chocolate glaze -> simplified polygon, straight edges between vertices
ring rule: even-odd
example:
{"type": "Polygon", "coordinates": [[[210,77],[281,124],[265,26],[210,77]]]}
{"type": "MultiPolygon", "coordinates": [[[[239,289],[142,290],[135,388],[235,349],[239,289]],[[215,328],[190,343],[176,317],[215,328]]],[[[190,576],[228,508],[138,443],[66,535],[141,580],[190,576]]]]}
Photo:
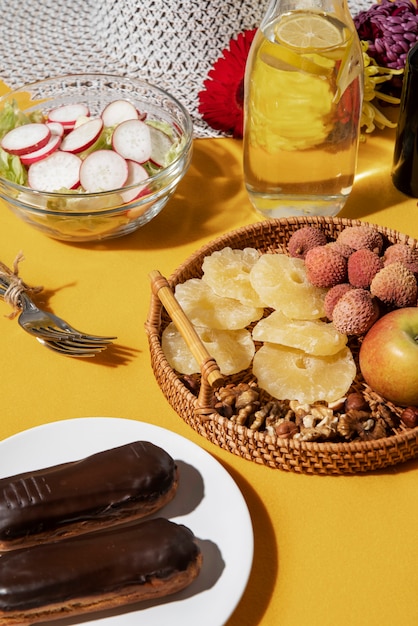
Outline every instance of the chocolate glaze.
{"type": "Polygon", "coordinates": [[[149,582],[151,578],[167,579],[180,571],[185,571],[197,558],[200,551],[189,528],[161,518],[82,535],[32,547],[3,553],[0,557],[0,610],[6,612],[19,610],[23,611],[56,603],[69,603],[74,599],[116,592],[120,589],[149,582]]]}
{"type": "Polygon", "coordinates": [[[151,443],[139,441],[95,454],[84,459],[10,477],[0,479],[0,541],[7,541],[46,531],[51,531],[69,523],[97,518],[101,521],[111,519],[119,515],[121,510],[135,503],[147,503],[156,500],[171,489],[175,480],[176,468],[174,460],[162,449],[151,443]]]}

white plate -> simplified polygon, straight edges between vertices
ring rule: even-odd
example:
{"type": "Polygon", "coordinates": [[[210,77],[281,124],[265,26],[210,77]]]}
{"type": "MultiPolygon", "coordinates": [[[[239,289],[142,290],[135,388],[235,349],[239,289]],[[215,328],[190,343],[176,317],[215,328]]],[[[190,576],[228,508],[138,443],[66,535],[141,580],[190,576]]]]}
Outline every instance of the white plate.
{"type": "Polygon", "coordinates": [[[48,626],[68,626],[78,624],[108,626],[160,626],[171,623],[183,626],[220,626],[226,622],[236,607],[247,585],[253,558],[253,530],[248,509],[240,490],[229,474],[211,455],[190,441],[170,431],[150,424],[125,419],[97,417],[72,419],[40,426],[27,430],[0,442],[0,478],[81,458],[93,453],[137,440],[147,440],[165,449],[177,461],[180,471],[179,488],[174,500],[157,514],[186,525],[194,532],[203,553],[204,563],[199,577],[185,590],[163,600],[139,604],[118,613],[108,612],[91,616],[48,622],[48,626]]]}

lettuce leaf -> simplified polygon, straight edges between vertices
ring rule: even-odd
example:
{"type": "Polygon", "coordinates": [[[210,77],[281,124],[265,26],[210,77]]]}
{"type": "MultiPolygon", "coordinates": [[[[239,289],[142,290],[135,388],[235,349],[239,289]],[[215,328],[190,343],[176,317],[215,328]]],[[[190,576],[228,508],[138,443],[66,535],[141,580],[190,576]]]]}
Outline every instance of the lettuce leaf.
{"type": "MultiPolygon", "coordinates": [[[[172,146],[166,154],[165,163],[165,167],[171,164],[178,156],[183,148],[185,143],[185,139],[183,136],[179,137],[175,135],[173,127],[167,122],[159,120],[152,120],[147,119],[146,122],[149,126],[152,126],[164,132],[173,141],[172,146]]],[[[151,163],[143,164],[151,176],[152,175],[162,170],[162,167],[157,167],[151,163]]]]}
{"type": "Polygon", "coordinates": [[[3,138],[6,133],[18,126],[34,122],[40,122],[44,121],[42,113],[38,110],[27,114],[23,112],[19,109],[15,100],[8,102],[6,102],[3,108],[0,112],[0,139],[3,138]]]}
{"type": "Polygon", "coordinates": [[[27,185],[27,172],[25,168],[22,164],[19,157],[8,153],[0,148],[0,177],[20,185],[25,186],[27,185]]]}
{"type": "Polygon", "coordinates": [[[77,155],[83,160],[91,153],[101,149],[112,149],[112,143],[113,127],[104,127],[99,136],[95,142],[88,148],[77,155]]]}
{"type": "MultiPolygon", "coordinates": [[[[19,109],[15,100],[6,103],[0,113],[0,140],[8,132],[14,128],[28,123],[42,121],[42,115],[39,111],[35,111],[29,114],[24,113],[19,109]]],[[[27,170],[22,164],[19,157],[8,153],[0,148],[0,176],[10,181],[24,186],[27,185],[27,170]]]]}

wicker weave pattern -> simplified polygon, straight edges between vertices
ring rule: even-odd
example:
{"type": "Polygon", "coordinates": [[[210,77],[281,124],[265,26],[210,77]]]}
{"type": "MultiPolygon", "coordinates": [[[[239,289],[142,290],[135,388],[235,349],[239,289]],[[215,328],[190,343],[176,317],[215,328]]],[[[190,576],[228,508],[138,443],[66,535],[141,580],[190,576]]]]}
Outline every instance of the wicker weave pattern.
{"type": "MultiPolygon", "coordinates": [[[[282,439],[238,425],[214,412],[210,406],[201,405],[202,394],[198,398],[189,391],[168,364],[162,351],[160,341],[162,331],[170,320],[156,296],[152,296],[149,315],[146,326],[154,375],[165,397],[181,418],[203,437],[222,448],[245,459],[276,469],[312,474],[355,474],[389,467],[418,457],[418,429],[402,430],[390,437],[373,441],[338,443],[301,442],[293,439],[282,439]]],[[[233,231],[204,246],[181,265],[169,279],[171,286],[202,275],[201,267],[204,257],[226,246],[234,248],[255,247],[262,252],[285,251],[287,242],[292,232],[304,224],[320,226],[330,238],[335,238],[346,226],[365,224],[363,222],[339,218],[328,218],[313,217],[274,220],[262,222],[233,231]]],[[[416,240],[392,230],[374,226],[391,242],[405,242],[414,247],[418,246],[416,240]]]]}

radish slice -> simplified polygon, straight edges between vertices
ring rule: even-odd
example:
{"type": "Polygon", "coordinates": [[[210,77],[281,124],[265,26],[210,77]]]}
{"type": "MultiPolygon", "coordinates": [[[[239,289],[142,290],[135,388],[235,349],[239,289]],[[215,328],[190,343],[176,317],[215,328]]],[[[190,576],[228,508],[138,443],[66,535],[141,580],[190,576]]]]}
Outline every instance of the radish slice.
{"type": "Polygon", "coordinates": [[[80,169],[80,182],[85,191],[90,192],[95,192],[115,190],[124,186],[128,177],[128,166],[126,160],[121,156],[115,152],[106,149],[93,152],[85,158],[80,169]]]}
{"type": "Polygon", "coordinates": [[[166,159],[167,155],[173,144],[173,142],[170,136],[159,128],[156,128],[151,125],[149,127],[151,135],[152,149],[150,159],[155,164],[158,166],[163,167],[166,165],[166,159]]]}
{"type": "Polygon", "coordinates": [[[140,120],[128,120],[118,125],[114,130],[112,140],[113,149],[123,157],[141,163],[148,161],[151,155],[151,136],[149,126],[140,120]]]}
{"type": "Polygon", "coordinates": [[[60,145],[61,141],[61,136],[54,134],[52,134],[47,144],[38,150],[24,155],[21,155],[20,159],[23,165],[27,166],[38,161],[43,159],[50,155],[58,149],[60,145]]]}
{"type": "Polygon", "coordinates": [[[47,122],[46,124],[50,130],[52,135],[57,135],[61,137],[63,137],[64,133],[64,128],[62,124],[58,122],[47,122]]]}
{"type": "Polygon", "coordinates": [[[16,127],[8,132],[3,138],[1,142],[1,146],[6,152],[19,156],[39,149],[46,145],[50,138],[51,132],[47,125],[42,123],[30,123],[16,127]]]}
{"type": "Polygon", "coordinates": [[[113,127],[125,121],[138,119],[138,113],[133,104],[126,100],[120,99],[107,104],[102,113],[102,117],[105,127],[113,127]]]}
{"type": "Polygon", "coordinates": [[[84,104],[80,103],[78,104],[74,104],[62,105],[53,109],[49,111],[48,116],[48,122],[60,122],[66,130],[73,128],[78,117],[83,116],[89,116],[90,114],[88,107],[84,104]]]}
{"type": "MultiPolygon", "coordinates": [[[[128,170],[128,177],[125,184],[126,187],[132,185],[137,185],[149,178],[149,175],[145,168],[140,164],[136,162],[131,160],[127,160],[128,170]]],[[[147,184],[137,186],[133,189],[125,191],[121,195],[125,203],[128,203],[144,194],[144,190],[148,189],[147,188],[147,184]]]]}
{"type": "Polygon", "coordinates": [[[103,126],[103,122],[101,118],[94,118],[77,127],[64,137],[61,146],[61,150],[66,152],[77,153],[81,152],[87,149],[92,145],[93,145],[100,135],[103,126]]]}
{"type": "Polygon", "coordinates": [[[58,150],[51,155],[31,165],[28,169],[28,182],[30,187],[39,191],[52,192],[64,189],[73,189],[79,186],[81,159],[76,155],[58,150]]]}

